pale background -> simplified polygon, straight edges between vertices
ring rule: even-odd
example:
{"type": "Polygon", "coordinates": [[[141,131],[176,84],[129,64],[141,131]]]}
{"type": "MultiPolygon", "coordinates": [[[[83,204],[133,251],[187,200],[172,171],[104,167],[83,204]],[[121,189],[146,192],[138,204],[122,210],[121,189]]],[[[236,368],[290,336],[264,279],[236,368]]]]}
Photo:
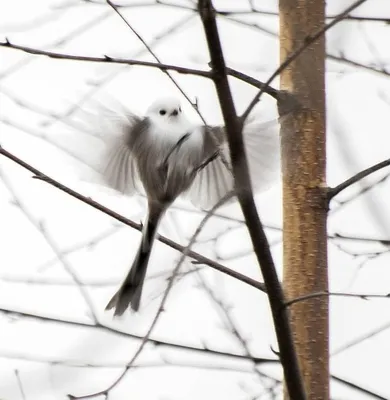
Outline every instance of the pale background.
{"type": "MultiPolygon", "coordinates": [[[[110,314],[102,311],[132,262],[141,234],[40,181],[7,159],[0,156],[0,400],[63,399],[68,394],[81,395],[108,388],[137,350],[141,340],[118,335],[115,331],[143,335],[148,328],[158,305],[156,301],[148,302],[153,294],[160,294],[162,282],[157,279],[145,288],[145,306],[140,314],[113,321],[110,314]],[[93,304],[92,311],[70,274],[77,275],[93,304]],[[101,324],[113,329],[81,326],[95,324],[93,313],[101,324]],[[49,319],[68,321],[74,324],[54,322],[49,319]],[[45,321],[34,316],[48,317],[45,321]]],[[[120,99],[132,111],[141,113],[157,95],[178,93],[166,76],[157,69],[57,60],[25,54],[15,50],[0,48],[0,145],[39,169],[139,223],[145,214],[143,199],[121,196],[84,181],[88,169],[79,162],[95,152],[85,135],[68,126],[65,114],[91,90],[120,99]]],[[[389,26],[382,22],[343,21],[328,33],[328,54],[342,59],[327,62],[328,184],[334,186],[358,171],[389,157],[390,65],[389,26]],[[383,71],[378,73],[348,64],[343,58],[383,71]]],[[[168,342],[253,357],[276,358],[272,350],[278,348],[265,294],[205,266],[200,273],[187,274],[174,288],[152,338],[168,342]]],[[[109,399],[272,399],[281,397],[281,369],[277,363],[256,366],[251,361],[148,344],[125,379],[109,393],[109,399]]],[[[136,37],[105,2],[68,0],[10,1],[0,0],[0,40],[71,54],[136,58],[154,61],[136,37]]],[[[389,170],[383,170],[346,191],[333,202],[329,220],[329,235],[342,234],[353,239],[329,239],[329,270],[331,291],[384,295],[390,292],[389,247],[379,241],[390,239],[389,170]],[[373,188],[361,194],[364,186],[373,188]]],[[[332,379],[332,399],[390,399],[388,360],[390,352],[390,305],[387,299],[367,300],[337,297],[331,299],[331,372],[335,376],[379,395],[374,397],[332,379]]],[[[165,63],[206,69],[209,58],[199,16],[184,8],[127,1],[122,3],[136,6],[120,9],[134,28],[165,63]]],[[[278,66],[278,16],[258,14],[248,15],[236,14],[218,19],[227,64],[265,81],[278,66]]],[[[231,219],[212,217],[193,249],[241,272],[261,281],[239,208],[235,204],[219,211],[231,219]]],[[[281,274],[281,182],[276,182],[272,189],[255,197],[278,268],[281,274]]],[[[213,84],[202,78],[173,74],[191,99],[198,99],[200,110],[209,124],[222,122],[213,84]]],[[[203,216],[185,202],[180,202],[167,215],[159,232],[185,245],[203,216]]],[[[157,242],[151,259],[150,273],[173,267],[181,254],[157,242]]],[[[390,18],[389,0],[370,0],[352,15],[390,18]]],[[[256,89],[231,79],[236,107],[242,113],[256,89]]],[[[275,102],[265,96],[257,109],[266,121],[276,116],[275,102]]],[[[249,9],[246,2],[220,0],[214,5],[221,10],[249,9]]],[[[330,0],[327,12],[331,16],[345,9],[352,1],[330,0]]],[[[277,2],[273,0],[256,1],[258,9],[277,12],[277,2]]],[[[172,0],[173,5],[193,6],[192,1],[172,0]]],[[[197,116],[186,103],[185,110],[194,120],[197,116]]]]}

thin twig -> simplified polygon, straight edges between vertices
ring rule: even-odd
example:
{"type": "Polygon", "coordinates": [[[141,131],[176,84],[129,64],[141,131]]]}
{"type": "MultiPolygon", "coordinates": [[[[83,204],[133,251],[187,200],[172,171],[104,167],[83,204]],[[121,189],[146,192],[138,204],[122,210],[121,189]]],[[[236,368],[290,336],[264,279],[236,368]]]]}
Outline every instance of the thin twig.
{"type": "Polygon", "coordinates": [[[22,400],[26,400],[26,395],[24,390],[22,381],[20,377],[20,374],[18,369],[17,368],[14,372],[17,380],[19,389],[21,393],[22,400]]]}
{"type": "Polygon", "coordinates": [[[390,158],[374,165],[358,173],[340,184],[333,188],[328,188],[328,199],[329,201],[341,192],[350,186],[358,182],[369,175],[390,165],[390,158]]]}
{"type": "MultiPolygon", "coordinates": [[[[349,13],[368,0],[358,0],[338,15],[330,22],[319,29],[314,33],[305,38],[304,42],[291,54],[285,59],[265,83],[265,88],[284,70],[306,49],[324,35],[331,28],[346,17],[349,13]]],[[[258,102],[261,96],[265,92],[264,87],[256,94],[251,102],[241,117],[241,123],[243,123],[258,102]]]]}
{"type": "MultiPolygon", "coordinates": [[[[120,74],[128,70],[127,65],[122,65],[119,71],[116,69],[107,75],[99,81],[93,83],[93,87],[85,93],[77,103],[73,105],[60,116],[56,116],[54,121],[47,121],[50,123],[60,121],[69,117],[76,111],[96,92],[113,79],[117,78],[120,74]]],[[[174,24],[170,26],[166,29],[159,33],[151,39],[149,46],[155,45],[166,39],[171,35],[188,23],[194,16],[190,14],[179,20],[174,24]]],[[[144,53],[144,49],[140,49],[142,50],[137,51],[131,55],[132,58],[141,57],[144,53]]],[[[69,120],[65,122],[69,123],[69,120]]]]}
{"type": "MultiPolygon", "coordinates": [[[[72,254],[79,251],[83,249],[91,249],[108,238],[116,234],[123,226],[115,223],[115,225],[109,229],[89,239],[79,243],[75,245],[61,250],[61,252],[64,256],[72,254]]],[[[37,272],[43,272],[47,270],[50,266],[54,264],[58,261],[56,258],[52,258],[41,264],[36,267],[37,272]]],[[[89,286],[91,285],[84,282],[83,283],[84,285],[89,286]]]]}
{"type": "Polygon", "coordinates": [[[389,398],[388,397],[384,397],[370,390],[364,388],[360,385],[353,383],[349,381],[333,375],[331,375],[332,379],[348,387],[356,390],[370,396],[370,398],[378,400],[389,400],[389,398]]]}
{"type": "MultiPolygon", "coordinates": [[[[232,314],[230,305],[228,305],[218,297],[215,293],[207,284],[199,271],[196,274],[200,283],[200,285],[210,298],[216,305],[220,314],[222,314],[224,321],[225,326],[232,337],[236,339],[242,348],[245,354],[248,358],[252,358],[248,342],[241,333],[234,320],[232,314]]],[[[265,388],[264,376],[264,375],[257,367],[255,362],[252,367],[255,374],[256,374],[265,388]]],[[[268,392],[268,388],[264,389],[268,392]]],[[[270,376],[265,376],[268,378],[270,376]]]]}
{"type": "MultiPolygon", "coordinates": [[[[0,312],[4,314],[11,314],[14,316],[33,319],[43,323],[53,323],[56,325],[86,329],[89,330],[105,332],[118,337],[137,340],[142,340],[143,336],[138,335],[119,330],[113,327],[104,325],[100,323],[96,325],[78,320],[71,320],[53,316],[48,316],[37,314],[29,311],[11,310],[0,306],[0,312]]],[[[233,359],[238,360],[248,361],[247,357],[243,355],[219,350],[215,350],[209,347],[205,348],[194,346],[190,344],[170,342],[153,338],[149,338],[147,342],[157,347],[161,347],[174,350],[187,351],[206,355],[233,359]]],[[[254,357],[250,360],[259,364],[270,362],[280,362],[278,360],[260,357],[254,357]]]]}
{"type": "Polygon", "coordinates": [[[382,68],[375,66],[366,65],[360,62],[347,58],[343,55],[339,56],[332,54],[327,54],[327,59],[340,63],[342,63],[350,67],[358,68],[366,71],[371,73],[375,73],[383,76],[387,78],[390,76],[390,72],[389,72],[382,68]]]}
{"type": "MultiPolygon", "coordinates": [[[[161,63],[160,59],[152,49],[146,42],[142,37],[132,26],[122,14],[119,10],[117,6],[109,0],[106,0],[107,4],[113,9],[129,28],[137,37],[141,42],[156,61],[156,62],[161,63]]],[[[167,69],[163,71],[179,91],[183,95],[187,101],[198,115],[204,124],[207,125],[207,124],[196,103],[192,102],[191,100],[181,87],[168,71],[167,69]]]]}
{"type": "Polygon", "coordinates": [[[279,96],[280,90],[273,88],[273,87],[262,82],[257,79],[243,73],[232,68],[227,67],[226,70],[227,74],[235,78],[243,81],[259,89],[263,89],[265,93],[269,94],[271,96],[276,100],[279,100],[279,96]]]}
{"type": "MultiPolygon", "coordinates": [[[[51,286],[74,286],[75,284],[73,280],[64,280],[63,278],[49,277],[48,278],[36,276],[36,274],[26,275],[28,276],[22,276],[2,273],[0,276],[0,281],[8,283],[17,284],[28,285],[51,286]]],[[[121,279],[102,279],[100,280],[89,280],[83,281],[79,283],[80,286],[89,287],[99,288],[110,287],[115,286],[121,283],[121,279]]]]}
{"type": "MultiPolygon", "coordinates": [[[[98,369],[121,369],[126,367],[127,362],[112,362],[108,361],[104,362],[90,361],[68,358],[56,358],[52,356],[45,356],[41,354],[27,354],[20,352],[16,352],[5,349],[0,349],[0,358],[7,359],[29,361],[56,366],[60,365],[73,368],[98,369]]],[[[245,366],[239,367],[230,366],[215,362],[212,364],[205,365],[204,363],[188,362],[180,361],[176,360],[171,362],[164,356],[163,361],[156,361],[144,362],[133,365],[133,369],[159,368],[166,367],[194,368],[197,369],[240,372],[245,373],[253,373],[252,369],[245,366]]],[[[274,359],[270,359],[269,362],[264,361],[264,364],[278,364],[280,360],[274,359]]],[[[277,381],[276,379],[267,376],[267,378],[277,381]]],[[[245,360],[245,364],[247,364],[248,360],[245,360]]]]}
{"type": "Polygon", "coordinates": [[[279,118],[291,112],[298,110],[301,106],[296,97],[292,94],[285,90],[278,90],[252,77],[231,68],[227,68],[227,74],[262,90],[276,100],[277,100],[278,104],[279,118]]]}
{"type": "Polygon", "coordinates": [[[329,296],[338,297],[345,297],[356,298],[366,300],[373,298],[386,299],[390,299],[390,293],[384,294],[356,294],[350,293],[332,292],[323,291],[319,292],[316,292],[305,295],[300,296],[286,302],[285,301],[284,307],[288,307],[296,303],[308,300],[313,298],[324,297],[331,297],[329,296]]]}
{"type": "Polygon", "coordinates": [[[36,219],[16,193],[10,181],[0,168],[0,178],[4,185],[11,195],[14,203],[20,209],[27,219],[42,236],[50,248],[56,256],[62,265],[66,273],[71,277],[85,302],[88,307],[88,310],[95,324],[98,322],[98,318],[92,299],[89,294],[86,287],[82,285],[82,282],[77,273],[61,252],[54,240],[49,234],[46,229],[43,222],[37,219],[36,219]]]}
{"type": "Polygon", "coordinates": [[[342,234],[336,232],[333,235],[329,235],[328,238],[331,239],[342,240],[347,241],[366,242],[377,243],[381,244],[385,246],[389,246],[390,244],[390,239],[360,236],[354,235],[355,236],[342,234]]]}
{"type": "Polygon", "coordinates": [[[387,330],[390,329],[390,321],[388,321],[388,322],[368,332],[367,332],[360,336],[340,346],[334,350],[330,355],[334,356],[343,352],[365,341],[374,337],[379,334],[381,334],[387,330]]]}

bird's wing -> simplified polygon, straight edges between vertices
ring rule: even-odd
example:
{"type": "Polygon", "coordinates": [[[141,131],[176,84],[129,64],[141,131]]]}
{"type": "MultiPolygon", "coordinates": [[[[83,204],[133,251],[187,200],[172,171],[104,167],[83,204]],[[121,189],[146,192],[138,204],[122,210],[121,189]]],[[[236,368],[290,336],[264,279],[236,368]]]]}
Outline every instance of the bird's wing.
{"type": "Polygon", "coordinates": [[[140,183],[135,159],[133,150],[141,136],[148,129],[149,125],[147,118],[141,118],[131,113],[123,107],[119,109],[112,110],[104,106],[100,105],[98,108],[99,123],[97,127],[97,133],[104,143],[103,150],[99,157],[99,171],[103,178],[103,182],[109,187],[125,194],[131,194],[142,191],[142,187],[140,183]]]}
{"type": "MultiPolygon", "coordinates": [[[[204,140],[206,159],[218,150],[226,161],[229,169],[225,166],[221,156],[217,157],[200,170],[196,176],[193,183],[187,192],[187,197],[196,205],[206,209],[211,207],[215,204],[234,187],[229,151],[224,128],[222,127],[204,127],[204,140]],[[211,134],[217,140],[211,141],[211,134]]],[[[253,190],[257,192],[267,189],[278,177],[280,169],[279,120],[260,122],[252,119],[244,125],[243,136],[246,152],[252,186],[253,190]]]]}

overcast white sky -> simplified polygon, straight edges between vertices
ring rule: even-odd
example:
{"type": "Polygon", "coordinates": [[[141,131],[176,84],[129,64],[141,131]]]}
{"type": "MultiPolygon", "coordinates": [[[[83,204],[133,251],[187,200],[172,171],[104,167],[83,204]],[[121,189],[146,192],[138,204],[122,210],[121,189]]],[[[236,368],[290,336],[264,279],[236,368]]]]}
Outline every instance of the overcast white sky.
{"type": "MultiPolygon", "coordinates": [[[[145,292],[145,306],[140,314],[113,321],[111,315],[102,311],[129,267],[141,234],[38,180],[12,162],[0,157],[0,308],[93,325],[91,311],[69,273],[77,275],[92,302],[96,317],[113,331],[71,325],[0,313],[0,400],[64,399],[68,393],[80,395],[104,389],[119,375],[140,345],[140,341],[117,335],[114,330],[143,335],[153,319],[164,283],[161,279],[149,280],[145,292]]],[[[133,111],[141,114],[156,95],[178,93],[166,76],[158,70],[47,59],[0,47],[0,144],[39,169],[137,222],[144,218],[144,204],[142,198],[127,198],[85,181],[89,171],[80,161],[95,153],[93,139],[69,126],[66,113],[88,93],[96,90],[100,99],[117,98],[133,111]]],[[[266,297],[263,293],[205,266],[200,273],[188,274],[176,284],[152,338],[225,352],[275,359],[271,349],[277,347],[266,297]],[[231,322],[247,342],[248,349],[231,332],[231,322]]],[[[280,367],[270,363],[255,369],[251,362],[148,344],[125,380],[110,392],[110,399],[274,399],[268,390],[281,375],[280,367]]],[[[333,186],[364,168],[389,157],[390,75],[370,72],[330,60],[327,65],[328,183],[333,186]]],[[[0,41],[7,37],[14,43],[66,53],[96,56],[108,55],[152,60],[137,38],[107,5],[74,0],[0,1],[0,41]]],[[[387,363],[390,350],[390,310],[388,300],[331,299],[331,348],[331,373],[390,399],[387,363]],[[381,332],[343,351],[345,346],[377,328],[381,332]]],[[[123,8],[128,21],[153,48],[163,62],[204,69],[209,61],[200,20],[188,10],[163,6],[123,8]]],[[[265,81],[278,65],[278,17],[259,15],[222,17],[219,26],[227,64],[265,81]],[[235,20],[257,23],[263,30],[243,25],[235,20]]],[[[353,293],[384,294],[390,292],[389,251],[377,241],[329,240],[330,290],[353,293]]],[[[349,200],[364,187],[390,174],[386,169],[343,193],[333,205],[329,220],[329,233],[376,239],[390,239],[389,180],[385,180],[367,193],[349,200]]],[[[262,280],[244,227],[236,204],[220,210],[234,220],[212,217],[194,249],[254,279],[262,280]]],[[[390,71],[389,26],[381,22],[342,22],[328,34],[328,53],[390,71]]],[[[221,116],[213,85],[203,78],[174,74],[181,86],[192,99],[196,98],[207,123],[221,123],[221,116]]],[[[160,233],[185,244],[203,216],[185,202],[180,202],[165,216],[160,233]]],[[[281,227],[281,189],[278,181],[270,190],[255,197],[265,226],[281,227]]],[[[151,258],[150,275],[173,267],[181,254],[158,242],[151,258]]],[[[390,17],[390,3],[386,0],[369,0],[353,15],[390,17]]],[[[243,111],[256,90],[233,79],[231,83],[238,112],[243,111]]],[[[356,400],[374,398],[332,380],[332,399],[356,400]]],[[[276,229],[266,229],[279,272],[281,272],[281,232],[276,229]]],[[[257,110],[265,121],[276,117],[275,102],[264,96],[257,110]]],[[[343,11],[352,1],[328,1],[328,15],[343,11]]],[[[242,9],[246,2],[216,1],[216,7],[226,10],[242,9]]],[[[265,0],[256,2],[261,10],[277,11],[277,1],[265,0]]],[[[195,120],[196,114],[186,105],[186,112],[195,120]]],[[[185,0],[171,0],[176,4],[192,4],[185,0]]],[[[79,122],[77,111],[70,117],[79,122]]]]}

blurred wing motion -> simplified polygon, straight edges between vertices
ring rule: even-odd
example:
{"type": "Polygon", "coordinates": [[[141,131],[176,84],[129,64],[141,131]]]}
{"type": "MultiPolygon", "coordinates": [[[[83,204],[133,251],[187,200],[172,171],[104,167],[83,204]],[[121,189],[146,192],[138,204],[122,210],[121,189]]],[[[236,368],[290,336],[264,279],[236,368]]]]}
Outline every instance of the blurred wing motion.
{"type": "MultiPolygon", "coordinates": [[[[264,122],[259,122],[252,118],[250,121],[245,124],[243,131],[243,136],[252,185],[253,191],[258,192],[266,189],[279,178],[280,164],[279,120],[275,120],[264,122]]],[[[231,172],[227,169],[222,160],[221,157],[217,157],[197,174],[192,185],[186,194],[193,204],[207,209],[214,205],[233,188],[233,177],[231,172]]],[[[231,165],[229,151],[224,129],[220,127],[205,127],[205,148],[207,154],[213,154],[218,148],[229,166],[231,165]],[[210,139],[213,135],[215,140],[210,139]]]]}
{"type": "Polygon", "coordinates": [[[147,120],[139,117],[131,113],[120,104],[113,110],[99,103],[95,106],[94,125],[95,130],[94,134],[103,142],[103,149],[97,156],[97,169],[103,180],[103,184],[122,193],[129,195],[142,191],[142,186],[140,183],[134,156],[133,151],[133,143],[148,127],[147,120]]]}

